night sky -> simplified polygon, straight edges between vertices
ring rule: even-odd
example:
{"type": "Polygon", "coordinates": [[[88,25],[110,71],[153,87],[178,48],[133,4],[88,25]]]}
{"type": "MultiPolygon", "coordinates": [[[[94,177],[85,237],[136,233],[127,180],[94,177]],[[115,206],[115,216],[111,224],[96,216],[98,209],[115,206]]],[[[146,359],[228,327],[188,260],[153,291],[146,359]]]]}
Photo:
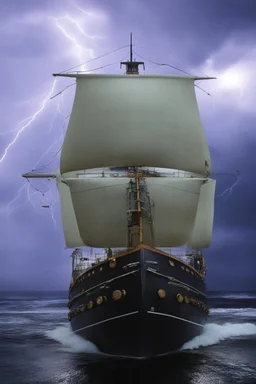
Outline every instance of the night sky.
{"type": "MultiPolygon", "coordinates": [[[[1,222],[0,239],[0,289],[9,290],[50,289],[57,290],[67,289],[70,279],[71,267],[70,250],[66,250],[61,225],[58,195],[55,182],[33,181],[29,184],[20,174],[39,168],[47,172],[55,172],[59,163],[59,154],[72,104],[75,87],[71,87],[54,99],[49,99],[68,85],[74,83],[74,79],[58,79],[56,83],[51,75],[92,59],[129,43],[129,33],[134,32],[134,51],[142,57],[158,63],[167,63],[196,75],[216,76],[217,80],[200,81],[199,86],[212,95],[197,89],[198,102],[213,161],[213,177],[217,179],[214,232],[212,246],[204,252],[208,268],[207,285],[209,290],[256,290],[256,200],[255,189],[256,141],[255,110],[256,90],[255,63],[256,57],[256,0],[175,0],[89,1],[41,0],[0,0],[1,31],[0,35],[1,73],[0,102],[1,107],[0,142],[0,218],[1,222]],[[41,205],[49,205],[48,210],[41,205]]],[[[115,63],[95,73],[122,73],[117,62],[126,59],[129,49],[128,47],[85,65],[87,70],[115,63]]],[[[145,60],[146,73],[180,73],[168,67],[162,67],[145,60]]]]}

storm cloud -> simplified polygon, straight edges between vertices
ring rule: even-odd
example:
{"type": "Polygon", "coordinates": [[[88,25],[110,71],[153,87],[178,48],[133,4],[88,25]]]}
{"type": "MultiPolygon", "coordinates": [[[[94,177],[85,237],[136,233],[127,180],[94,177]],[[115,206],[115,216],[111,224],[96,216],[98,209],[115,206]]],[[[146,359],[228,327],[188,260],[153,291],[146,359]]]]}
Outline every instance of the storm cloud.
{"type": "MultiPolygon", "coordinates": [[[[193,74],[213,76],[218,79],[203,81],[198,84],[204,91],[197,89],[197,97],[213,160],[213,177],[217,179],[214,232],[212,246],[204,252],[208,266],[207,289],[256,289],[255,281],[256,189],[255,172],[256,135],[255,124],[256,112],[255,108],[256,86],[255,76],[256,44],[256,4],[254,0],[208,0],[192,0],[108,2],[99,1],[93,2],[49,1],[1,0],[1,78],[0,99],[1,109],[0,142],[0,214],[1,220],[0,243],[1,260],[0,279],[0,289],[68,289],[71,269],[70,251],[66,250],[61,225],[58,195],[54,182],[33,181],[29,184],[21,178],[21,174],[40,167],[47,172],[54,172],[58,167],[59,153],[72,105],[74,87],[70,87],[62,95],[50,100],[48,96],[54,84],[54,95],[73,82],[69,79],[58,79],[55,85],[51,74],[74,66],[129,43],[129,33],[134,32],[134,49],[138,59],[145,58],[146,73],[179,73],[171,68],[159,66],[147,60],[170,64],[193,74]],[[24,120],[33,116],[43,106],[42,110],[19,135],[16,142],[10,146],[18,132],[31,120],[24,120]],[[41,205],[49,205],[50,209],[44,209],[41,205]]],[[[121,73],[117,62],[127,57],[128,47],[87,64],[87,70],[113,64],[102,69],[103,73],[121,73]]]]}

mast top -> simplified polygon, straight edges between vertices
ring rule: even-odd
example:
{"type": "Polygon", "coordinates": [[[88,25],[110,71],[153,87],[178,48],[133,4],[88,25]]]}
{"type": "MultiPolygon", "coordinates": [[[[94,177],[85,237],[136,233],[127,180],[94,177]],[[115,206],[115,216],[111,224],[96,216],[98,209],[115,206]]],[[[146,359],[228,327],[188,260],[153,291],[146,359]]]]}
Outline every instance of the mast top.
{"type": "Polygon", "coordinates": [[[133,49],[132,42],[132,32],[130,35],[130,61],[122,62],[121,61],[121,66],[124,65],[126,65],[126,74],[133,74],[131,75],[139,74],[139,65],[143,65],[143,66],[145,70],[145,67],[144,62],[138,62],[135,60],[133,60],[133,52],[132,47],[133,49]]]}

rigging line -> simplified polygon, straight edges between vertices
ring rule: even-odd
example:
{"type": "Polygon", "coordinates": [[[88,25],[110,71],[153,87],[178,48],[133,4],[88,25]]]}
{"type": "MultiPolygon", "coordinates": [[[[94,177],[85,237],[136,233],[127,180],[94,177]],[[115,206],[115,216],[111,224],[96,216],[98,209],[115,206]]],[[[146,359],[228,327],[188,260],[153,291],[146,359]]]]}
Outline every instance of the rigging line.
{"type": "MultiPolygon", "coordinates": [[[[124,58],[121,59],[112,63],[104,65],[100,67],[99,67],[84,71],[74,71],[77,73],[87,73],[95,71],[101,69],[105,69],[103,68],[108,67],[120,62],[121,61],[122,61],[127,57],[129,53],[127,53],[124,58]]],[[[75,82],[70,85],[66,86],[63,90],[59,92],[50,98],[51,99],[52,99],[63,93],[66,89],[76,84],[76,82],[75,82]]]]}
{"type": "Polygon", "coordinates": [[[67,86],[61,91],[54,95],[55,96],[50,97],[50,99],[53,99],[64,92],[66,89],[76,84],[76,82],[73,83],[67,86]]]}
{"type": "Polygon", "coordinates": [[[69,71],[76,68],[89,63],[93,61],[104,57],[115,52],[116,52],[129,46],[128,44],[124,46],[123,46],[106,53],[101,55],[97,57],[87,61],[83,63],[67,69],[61,72],[58,73],[61,74],[65,72],[69,71]]]}
{"type": "Polygon", "coordinates": [[[103,68],[111,66],[117,63],[121,63],[119,62],[122,61],[128,56],[128,53],[127,53],[124,58],[121,59],[112,63],[104,65],[99,67],[84,71],[76,71],[76,73],[87,73],[95,71],[101,69],[105,69],[103,68]]]}
{"type": "Polygon", "coordinates": [[[63,146],[62,144],[61,146],[58,150],[49,161],[45,164],[38,168],[32,169],[32,172],[39,171],[43,171],[41,170],[45,169],[45,167],[51,163],[61,150],[63,146]]]}
{"type": "Polygon", "coordinates": [[[211,96],[211,94],[206,91],[196,84],[195,83],[195,87],[196,87],[205,93],[209,96],[211,96]]]}
{"type": "Polygon", "coordinates": [[[140,55],[134,51],[134,55],[135,54],[139,57],[152,63],[160,66],[167,66],[179,71],[190,76],[195,76],[177,67],[171,65],[167,63],[159,63],[151,60],[140,55]]]}
{"type": "Polygon", "coordinates": [[[44,197],[44,194],[48,192],[50,188],[48,186],[48,189],[44,192],[40,191],[39,189],[34,186],[33,185],[28,178],[27,180],[32,188],[43,195],[44,197]]]}
{"type": "MultiPolygon", "coordinates": [[[[167,66],[171,68],[179,71],[190,76],[195,76],[190,73],[179,68],[175,66],[173,66],[167,63],[158,63],[149,59],[146,58],[138,54],[134,51],[135,54],[139,57],[150,62],[159,66],[167,66]]],[[[205,93],[209,96],[211,96],[212,95],[200,87],[196,84],[195,83],[195,87],[196,87],[205,93]]],[[[207,77],[209,77],[208,75],[207,77]]]]}

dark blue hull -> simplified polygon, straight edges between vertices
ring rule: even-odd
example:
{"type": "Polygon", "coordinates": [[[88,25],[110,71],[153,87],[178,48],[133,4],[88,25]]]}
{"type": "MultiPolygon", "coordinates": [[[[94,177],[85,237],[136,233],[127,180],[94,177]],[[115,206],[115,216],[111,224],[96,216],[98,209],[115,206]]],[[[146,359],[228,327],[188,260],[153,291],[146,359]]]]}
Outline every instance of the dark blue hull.
{"type": "Polygon", "coordinates": [[[205,285],[201,276],[191,267],[181,261],[153,248],[142,246],[130,252],[108,260],[95,266],[81,275],[75,285],[70,288],[70,319],[72,328],[77,334],[94,343],[102,352],[113,355],[147,358],[168,353],[177,350],[185,343],[202,332],[208,315],[205,296],[205,285]]]}

